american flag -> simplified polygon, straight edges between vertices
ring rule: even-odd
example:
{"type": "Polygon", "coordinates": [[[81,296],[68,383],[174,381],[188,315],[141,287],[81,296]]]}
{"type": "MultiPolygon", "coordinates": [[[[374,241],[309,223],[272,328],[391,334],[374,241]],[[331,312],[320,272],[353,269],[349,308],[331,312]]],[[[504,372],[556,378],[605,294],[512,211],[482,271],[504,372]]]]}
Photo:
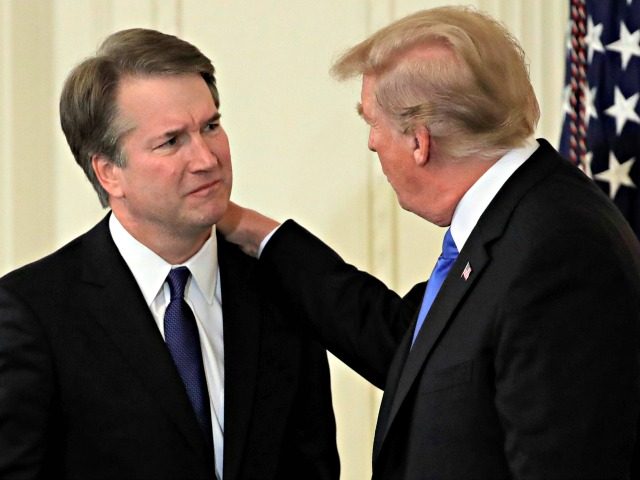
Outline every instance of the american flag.
{"type": "Polygon", "coordinates": [[[471,273],[472,273],[472,269],[470,264],[468,261],[462,272],[461,276],[466,282],[469,278],[471,273]]]}
{"type": "Polygon", "coordinates": [[[640,97],[640,0],[570,0],[570,17],[567,47],[568,52],[563,105],[564,119],[559,151],[574,162],[604,190],[627,218],[636,234],[640,237],[640,111],[638,104],[640,97]]]}

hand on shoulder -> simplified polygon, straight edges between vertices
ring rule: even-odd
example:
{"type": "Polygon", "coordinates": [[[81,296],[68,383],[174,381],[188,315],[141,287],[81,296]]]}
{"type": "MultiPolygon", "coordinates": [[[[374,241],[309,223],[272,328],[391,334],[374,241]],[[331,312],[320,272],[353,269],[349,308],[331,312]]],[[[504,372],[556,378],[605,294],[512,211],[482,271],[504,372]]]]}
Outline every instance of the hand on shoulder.
{"type": "Polygon", "coordinates": [[[220,231],[229,242],[239,245],[242,250],[247,254],[254,257],[258,256],[260,245],[264,238],[277,227],[280,226],[278,222],[254,210],[242,207],[230,201],[229,205],[225,213],[216,225],[216,229],[220,231]]]}

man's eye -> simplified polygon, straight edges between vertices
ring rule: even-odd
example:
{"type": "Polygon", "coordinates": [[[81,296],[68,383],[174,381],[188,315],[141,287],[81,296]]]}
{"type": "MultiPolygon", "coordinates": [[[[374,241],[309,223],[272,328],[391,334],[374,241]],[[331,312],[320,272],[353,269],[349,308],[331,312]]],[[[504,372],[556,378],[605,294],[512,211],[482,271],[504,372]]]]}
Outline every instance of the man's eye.
{"type": "Polygon", "coordinates": [[[178,141],[177,137],[172,137],[168,139],[168,140],[161,144],[157,147],[155,148],[162,148],[174,146],[176,145],[178,141]]]}
{"type": "Polygon", "coordinates": [[[217,122],[210,122],[206,124],[205,131],[213,131],[217,129],[219,125],[219,123],[217,122]]]}

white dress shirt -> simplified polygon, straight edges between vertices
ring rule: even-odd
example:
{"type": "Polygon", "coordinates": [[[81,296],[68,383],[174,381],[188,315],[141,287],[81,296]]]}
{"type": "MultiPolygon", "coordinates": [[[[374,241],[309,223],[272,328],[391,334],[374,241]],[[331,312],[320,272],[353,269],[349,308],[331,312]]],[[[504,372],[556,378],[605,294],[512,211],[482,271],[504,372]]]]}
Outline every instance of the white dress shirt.
{"type": "Polygon", "coordinates": [[[456,207],[453,216],[450,228],[453,239],[459,252],[463,247],[479,219],[498,192],[515,171],[536,151],[539,145],[532,137],[523,147],[510,150],[485,172],[464,195],[456,207]]]}
{"type": "Polygon", "coordinates": [[[164,339],[164,314],[170,299],[170,292],[166,279],[171,269],[180,266],[187,266],[192,273],[185,290],[185,299],[193,311],[198,328],[210,402],[216,466],[216,477],[220,480],[223,472],[224,420],[224,352],[222,310],[220,278],[217,256],[217,245],[214,226],[211,236],[197,253],[181,265],[171,265],[133,237],[121,224],[112,212],[109,221],[110,232],[119,251],[133,275],[155,320],[160,332],[164,339]]]}

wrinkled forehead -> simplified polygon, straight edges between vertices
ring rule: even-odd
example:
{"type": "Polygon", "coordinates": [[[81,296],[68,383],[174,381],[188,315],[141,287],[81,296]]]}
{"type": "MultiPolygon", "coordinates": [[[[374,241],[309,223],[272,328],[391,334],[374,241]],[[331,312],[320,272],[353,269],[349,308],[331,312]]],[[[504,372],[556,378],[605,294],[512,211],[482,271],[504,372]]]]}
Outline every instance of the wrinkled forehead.
{"type": "Polygon", "coordinates": [[[117,99],[119,118],[138,130],[161,129],[178,129],[190,126],[196,127],[210,119],[218,112],[208,87],[200,75],[196,74],[186,74],[184,75],[165,75],[137,76],[124,79],[120,86],[117,99]]]}

